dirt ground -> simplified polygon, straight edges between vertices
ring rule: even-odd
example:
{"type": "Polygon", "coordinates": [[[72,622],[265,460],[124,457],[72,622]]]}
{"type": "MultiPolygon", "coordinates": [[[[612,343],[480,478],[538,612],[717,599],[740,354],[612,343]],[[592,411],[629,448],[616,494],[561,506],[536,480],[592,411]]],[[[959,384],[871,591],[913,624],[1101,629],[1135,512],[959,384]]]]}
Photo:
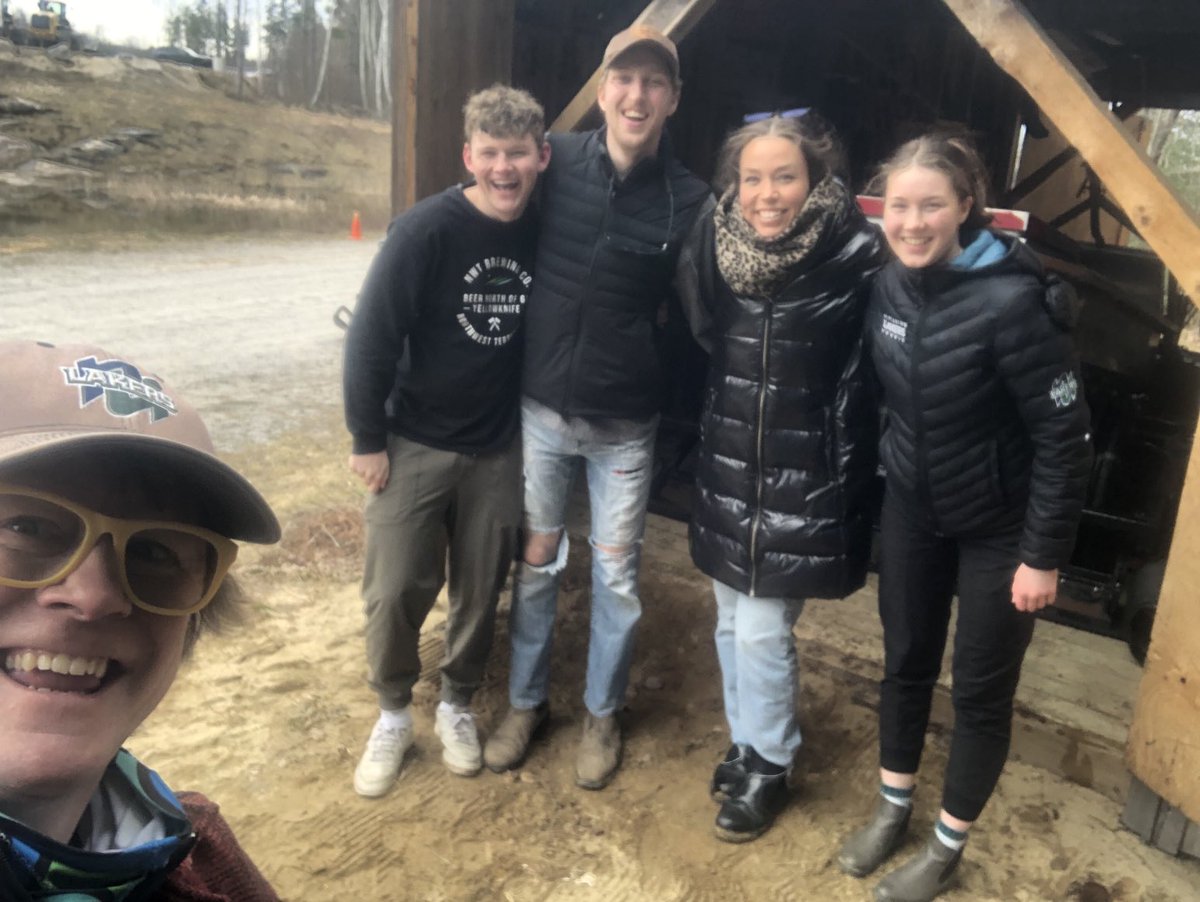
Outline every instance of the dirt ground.
{"type": "MultiPolygon", "coordinates": [[[[205,640],[161,707],[130,744],[175,787],[202,789],[220,804],[246,847],[284,897],[291,900],[645,900],[864,900],[873,883],[843,876],[833,862],[840,840],[874,804],[875,690],[831,671],[803,671],[800,709],[805,742],[797,799],[763,839],[740,848],[715,841],[706,780],[727,744],[712,640],[713,608],[708,587],[689,562],[681,524],[650,518],[642,585],[645,613],[625,719],[628,741],[622,770],[608,790],[590,794],[572,785],[587,628],[587,543],[580,540],[566,574],[555,647],[551,730],[519,772],[462,779],[445,772],[431,727],[437,698],[438,612],[431,619],[424,648],[430,671],[416,689],[418,744],[393,792],[378,800],[361,800],[351,791],[351,773],[375,713],[364,679],[362,624],[357,583],[361,561],[361,494],[343,466],[348,445],[338,418],[340,335],[329,318],[336,305],[351,302],[371,255],[373,242],[250,242],[238,240],[97,255],[25,254],[0,258],[0,338],[91,338],[159,370],[188,394],[212,421],[217,441],[273,502],[285,526],[284,542],[272,549],[245,548],[237,569],[250,601],[250,621],[240,632],[205,640]]],[[[972,838],[952,900],[1191,900],[1200,898],[1200,864],[1169,859],[1118,827],[1120,804],[1037,768],[1012,762],[972,838]]],[[[483,726],[493,724],[504,708],[508,653],[505,597],[488,677],[475,705],[483,726]]],[[[936,784],[945,763],[945,737],[931,738],[910,852],[922,842],[936,812],[936,784]]],[[[818,620],[828,602],[810,605],[803,617],[818,620]]]]}

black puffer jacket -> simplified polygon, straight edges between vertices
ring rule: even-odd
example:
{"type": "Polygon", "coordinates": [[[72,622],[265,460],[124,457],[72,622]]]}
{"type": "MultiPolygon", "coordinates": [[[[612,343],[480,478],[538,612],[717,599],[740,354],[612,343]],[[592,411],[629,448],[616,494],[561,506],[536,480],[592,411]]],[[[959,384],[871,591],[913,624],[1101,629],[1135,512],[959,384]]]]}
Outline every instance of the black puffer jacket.
{"type": "Polygon", "coordinates": [[[740,591],[762,597],[841,598],[863,585],[869,551],[877,417],[861,333],[871,277],[881,263],[879,233],[864,220],[852,199],[782,289],[772,297],[738,297],[722,278],[715,261],[714,224],[706,223],[698,266],[699,292],[711,311],[713,347],[701,426],[702,438],[690,539],[692,558],[702,572],[740,591]]]}
{"type": "Polygon", "coordinates": [[[1091,464],[1088,416],[1070,335],[1073,296],[1066,285],[1047,279],[1037,258],[1019,241],[999,236],[1008,246],[1004,258],[980,268],[963,270],[944,265],[912,271],[893,261],[880,275],[873,290],[866,328],[888,418],[880,452],[891,491],[931,517],[936,529],[948,536],[984,535],[1024,525],[1019,558],[1038,570],[1065,565],[1073,546],[1091,464]]]}
{"type": "Polygon", "coordinates": [[[654,337],[656,312],[669,295],[681,247],[709,193],[708,187],[673,157],[665,134],[657,156],[640,161],[622,180],[617,180],[602,129],[581,134],[551,135],[552,161],[542,180],[541,223],[534,286],[525,310],[524,393],[563,415],[592,417],[641,418],[658,412],[661,401],[661,373],[654,337]]]}

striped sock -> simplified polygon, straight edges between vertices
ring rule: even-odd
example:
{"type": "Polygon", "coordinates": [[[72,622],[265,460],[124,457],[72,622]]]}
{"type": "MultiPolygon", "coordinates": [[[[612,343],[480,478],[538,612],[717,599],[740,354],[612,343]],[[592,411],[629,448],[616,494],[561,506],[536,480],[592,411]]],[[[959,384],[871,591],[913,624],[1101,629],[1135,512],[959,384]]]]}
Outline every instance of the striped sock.
{"type": "Polygon", "coordinates": [[[887,800],[893,804],[905,808],[911,808],[913,803],[914,787],[910,787],[907,789],[902,789],[894,787],[881,783],[880,793],[887,800]]]}
{"type": "Polygon", "coordinates": [[[948,826],[939,818],[935,828],[935,835],[940,842],[948,848],[955,851],[962,849],[966,842],[968,835],[967,831],[958,831],[953,829],[948,826]]]}

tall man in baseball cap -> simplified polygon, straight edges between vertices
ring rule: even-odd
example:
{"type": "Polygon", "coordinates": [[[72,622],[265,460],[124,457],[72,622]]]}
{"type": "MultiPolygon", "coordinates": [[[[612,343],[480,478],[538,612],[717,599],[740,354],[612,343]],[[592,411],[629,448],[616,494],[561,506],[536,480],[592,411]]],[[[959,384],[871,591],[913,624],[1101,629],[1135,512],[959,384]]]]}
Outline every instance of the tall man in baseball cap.
{"type": "Polygon", "coordinates": [[[606,124],[595,131],[550,136],[553,153],[544,180],[535,284],[527,307],[522,412],[525,489],[525,543],[517,574],[511,618],[510,710],[485,746],[484,761],[494,772],[514,768],[524,759],[531,737],[547,718],[550,651],[560,576],[567,560],[566,507],[575,474],[585,468],[591,508],[592,608],[584,702],[587,708],[576,765],[576,783],[587,789],[603,789],[619,767],[622,740],[615,714],[623,703],[641,608],[637,585],[663,379],[654,341],[656,313],[669,295],[681,250],[698,216],[711,202],[708,187],[675,159],[664,127],[680,101],[679,59],[674,43],[656,29],[636,24],[613,37],[605,51],[598,100],[606,124]]]}
{"type": "Polygon", "coordinates": [[[278,898],[239,846],[214,804],[196,793],[173,794],[161,779],[121,746],[164,697],[197,636],[238,616],[239,597],[225,577],[238,551],[234,540],[275,542],[280,528],[267,503],[243,477],[218,459],[200,416],[163,381],[127,360],[90,346],[0,341],[0,701],[0,899],[200,899],[259,902],[278,898]]]}

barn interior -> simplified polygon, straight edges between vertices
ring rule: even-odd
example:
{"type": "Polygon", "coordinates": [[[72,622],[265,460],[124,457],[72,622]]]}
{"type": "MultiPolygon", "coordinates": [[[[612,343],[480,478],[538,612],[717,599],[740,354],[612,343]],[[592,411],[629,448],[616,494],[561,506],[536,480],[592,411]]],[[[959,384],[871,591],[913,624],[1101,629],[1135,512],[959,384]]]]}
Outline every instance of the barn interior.
{"type": "MultiPolygon", "coordinates": [[[[991,205],[1030,213],[1024,233],[1048,264],[1074,283],[1085,302],[1078,333],[1096,425],[1099,460],[1082,535],[1064,601],[1051,616],[1109,635],[1131,634],[1137,655],[1144,656],[1148,624],[1123,609],[1129,579],[1160,579],[1194,424],[1196,401],[1195,368],[1174,348],[1190,305],[1116,203],[1019,84],[998,66],[941,0],[846,0],[830,4],[743,0],[714,3],[679,44],[684,93],[670,127],[674,150],[696,173],[711,180],[721,140],[747,113],[810,107],[828,119],[843,138],[854,188],[868,192],[873,168],[900,142],[935,128],[967,129],[983,153],[993,180],[991,205]]],[[[1028,6],[1033,16],[1139,140],[1150,141],[1157,119],[1141,115],[1150,109],[1200,107],[1200,63],[1189,49],[1200,36],[1200,5],[1179,2],[1147,3],[1041,0],[1028,6]]],[[[609,37],[643,11],[641,0],[558,2],[523,0],[515,8],[512,80],[542,99],[551,118],[559,115],[594,70],[609,37]]],[[[686,517],[688,457],[703,362],[681,329],[669,335],[671,357],[685,361],[672,394],[672,418],[661,442],[663,471],[655,508],[669,515],[686,517]]],[[[594,106],[577,123],[583,128],[601,124],[594,106]]]]}

